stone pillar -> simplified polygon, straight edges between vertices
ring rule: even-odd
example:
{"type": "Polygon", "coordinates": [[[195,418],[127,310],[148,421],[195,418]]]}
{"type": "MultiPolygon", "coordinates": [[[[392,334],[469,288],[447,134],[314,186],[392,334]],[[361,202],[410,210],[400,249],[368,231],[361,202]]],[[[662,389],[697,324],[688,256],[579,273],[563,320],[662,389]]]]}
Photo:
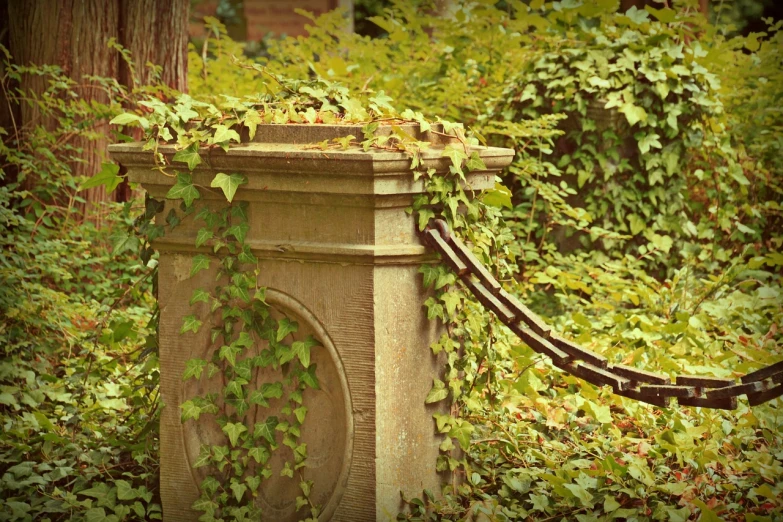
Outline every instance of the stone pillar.
{"type": "MultiPolygon", "coordinates": [[[[363,136],[359,126],[260,125],[255,141],[223,151],[202,152],[203,162],[194,173],[194,183],[207,188],[216,172],[245,174],[249,181],[241,186],[234,199],[249,201],[250,230],[246,238],[259,260],[259,284],[268,287],[267,302],[300,324],[298,336],[314,335],[324,346],[312,351],[322,389],[304,394],[309,411],[302,430],[302,440],[308,444],[308,465],[303,474],[315,483],[311,498],[324,509],[320,520],[358,521],[393,520],[401,507],[399,491],[418,496],[425,487],[439,493],[444,478],[434,471],[440,441],[432,416],[441,406],[423,404],[434,379],[443,369],[428,347],[441,333],[437,325],[426,318],[420,264],[433,259],[418,238],[413,218],[406,213],[414,195],[423,191],[423,182],[413,180],[408,157],[397,152],[349,150],[320,150],[309,145],[339,136],[363,136]]],[[[161,397],[164,405],[161,418],[161,493],[165,521],[196,520],[191,508],[203,476],[191,468],[201,443],[224,443],[211,414],[182,424],[178,406],[192,395],[220,387],[220,383],[181,381],[186,360],[205,356],[210,344],[207,324],[198,334],[179,334],[184,316],[195,312],[207,316],[206,305],[188,306],[193,288],[213,288],[215,272],[203,271],[189,279],[196,232],[204,223],[194,223],[192,216],[155,243],[160,252],[159,274],[161,397]]],[[[278,476],[288,448],[280,447],[272,478],[264,482],[257,501],[269,521],[297,520],[294,504],[299,481],[278,476]]],[[[153,157],[138,144],[111,145],[111,157],[127,167],[131,181],[140,183],[154,198],[163,199],[173,180],[150,169],[153,157]]],[[[495,173],[512,161],[511,149],[479,148],[488,171],[470,173],[467,181],[475,190],[493,187],[495,173]]],[[[420,138],[433,142],[433,149],[425,154],[425,164],[444,171],[451,160],[439,157],[444,137],[428,133],[420,138]]],[[[196,204],[221,205],[222,193],[204,190],[196,204]]],[[[181,202],[168,201],[159,221],[181,202]]],[[[418,135],[418,124],[405,130],[418,135]]],[[[173,149],[161,149],[170,159],[173,149]]]]}

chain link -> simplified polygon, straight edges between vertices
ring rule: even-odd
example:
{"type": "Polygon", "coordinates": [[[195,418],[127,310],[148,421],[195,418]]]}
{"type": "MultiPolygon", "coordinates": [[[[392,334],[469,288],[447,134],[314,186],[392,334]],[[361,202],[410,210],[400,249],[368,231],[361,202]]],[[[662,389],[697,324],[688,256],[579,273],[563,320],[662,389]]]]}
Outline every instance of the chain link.
{"type": "Polygon", "coordinates": [[[426,243],[438,252],[447,265],[455,272],[481,304],[492,311],[506,326],[534,351],[548,356],[556,367],[598,386],[610,385],[615,394],[667,408],[670,398],[675,398],[679,405],[723,409],[736,409],[738,396],[745,395],[752,407],[783,395],[783,360],[741,377],[740,382],[730,379],[703,376],[677,375],[673,381],[667,376],[619,364],[609,364],[606,358],[554,333],[546,323],[502,287],[465,244],[453,235],[444,220],[432,220],[423,233],[426,243]]]}

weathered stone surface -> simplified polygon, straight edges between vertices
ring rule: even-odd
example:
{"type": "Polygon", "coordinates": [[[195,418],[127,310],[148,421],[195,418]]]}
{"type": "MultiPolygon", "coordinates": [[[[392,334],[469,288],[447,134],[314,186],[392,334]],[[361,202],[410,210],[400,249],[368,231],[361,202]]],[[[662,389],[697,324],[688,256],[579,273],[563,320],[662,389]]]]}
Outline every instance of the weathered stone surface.
{"type": "MultiPolygon", "coordinates": [[[[400,491],[418,496],[425,487],[437,493],[443,480],[434,469],[439,444],[431,414],[443,408],[423,402],[441,366],[428,347],[442,332],[436,324],[427,320],[422,305],[426,297],[418,270],[421,263],[434,258],[419,240],[413,219],[404,211],[424,188],[421,181],[414,181],[406,155],[390,152],[316,149],[310,144],[348,134],[362,138],[360,126],[274,126],[260,126],[255,141],[223,151],[202,151],[203,162],[194,173],[194,182],[207,188],[216,172],[246,174],[249,183],[240,187],[235,199],[249,201],[250,230],[246,238],[259,260],[258,284],[269,288],[267,302],[299,322],[298,336],[314,335],[324,346],[313,351],[322,391],[304,394],[309,411],[301,436],[308,445],[309,467],[303,468],[305,477],[314,481],[314,500],[325,509],[321,520],[360,521],[393,519],[400,508],[400,491]]],[[[204,303],[193,308],[188,304],[193,288],[211,288],[215,285],[213,269],[188,278],[198,228],[191,215],[155,244],[161,252],[159,277],[161,392],[161,496],[166,521],[189,521],[197,518],[189,507],[197,497],[201,475],[191,467],[200,444],[220,442],[223,436],[211,415],[181,424],[179,405],[193,395],[221,387],[219,382],[181,382],[186,360],[204,356],[209,347],[209,324],[197,334],[179,334],[183,316],[193,313],[208,317],[204,303]]],[[[141,144],[120,144],[109,147],[112,157],[127,167],[131,181],[138,182],[154,197],[163,199],[173,181],[152,169],[152,153],[141,151],[141,144]]],[[[278,476],[283,460],[290,457],[283,446],[258,501],[270,520],[296,520],[293,505],[300,481],[278,476]]],[[[479,148],[488,171],[469,174],[468,183],[476,190],[493,187],[495,172],[510,162],[514,153],[511,149],[479,148]]],[[[424,156],[425,165],[446,171],[450,160],[439,158],[444,137],[424,134],[434,145],[424,156]]],[[[203,190],[198,205],[220,206],[224,197],[218,192],[203,190]]],[[[168,201],[161,217],[180,203],[168,201]]],[[[162,146],[161,151],[171,159],[174,150],[162,146]]],[[[262,384],[268,377],[259,372],[255,381],[262,384]]],[[[405,130],[416,134],[417,125],[405,130]]]]}

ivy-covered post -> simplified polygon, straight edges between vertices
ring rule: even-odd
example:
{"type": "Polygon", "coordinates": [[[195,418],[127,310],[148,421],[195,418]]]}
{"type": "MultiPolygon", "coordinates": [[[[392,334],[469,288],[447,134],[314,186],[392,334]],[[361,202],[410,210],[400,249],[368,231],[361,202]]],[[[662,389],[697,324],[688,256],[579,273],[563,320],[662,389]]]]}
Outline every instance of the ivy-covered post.
{"type": "MultiPolygon", "coordinates": [[[[254,140],[223,150],[199,150],[202,162],[192,169],[192,180],[201,197],[194,202],[194,212],[177,214],[181,200],[167,200],[156,223],[170,225],[154,243],[159,252],[161,415],[161,495],[165,520],[196,520],[193,509],[207,474],[198,459],[233,462],[231,455],[208,448],[240,448],[237,440],[245,440],[245,452],[256,443],[272,450],[252,453],[265,480],[232,483],[227,495],[247,500],[260,509],[265,520],[288,521],[302,518],[304,505],[317,506],[318,520],[392,520],[401,508],[400,491],[411,497],[425,488],[437,493],[444,479],[435,470],[439,441],[432,413],[443,413],[443,401],[435,405],[424,405],[434,378],[441,377],[442,366],[428,348],[442,334],[423,306],[428,294],[423,288],[420,265],[436,259],[422,244],[410,209],[414,196],[424,192],[424,179],[414,180],[410,155],[390,148],[347,146],[364,129],[356,125],[259,125],[254,140]],[[255,287],[266,287],[265,300],[278,320],[278,334],[270,337],[252,333],[246,347],[238,340],[228,346],[214,346],[214,331],[221,333],[218,314],[211,310],[209,298],[199,299],[199,289],[219,295],[227,283],[216,277],[221,262],[213,254],[221,243],[205,237],[203,208],[216,212],[227,205],[224,191],[208,188],[218,179],[246,182],[233,188],[232,214],[241,214],[248,226],[239,232],[253,256],[245,256],[255,287]],[[218,348],[229,354],[234,343],[261,362],[249,364],[240,388],[219,375],[183,380],[190,360],[209,361],[218,348]],[[291,382],[278,354],[289,349],[276,343],[288,337],[303,366],[314,370],[317,388],[299,394],[286,388],[291,382]],[[244,409],[245,427],[220,421],[220,415],[207,408],[183,418],[182,405],[197,396],[224,395],[220,405],[244,409]],[[326,142],[345,145],[327,148],[313,145],[326,142]],[[262,434],[257,438],[239,439],[240,434],[262,434]]],[[[131,181],[140,183],[153,199],[164,200],[171,188],[182,181],[153,170],[153,152],[143,150],[142,144],[113,144],[111,157],[126,167],[131,181]]],[[[403,132],[431,145],[420,154],[423,167],[446,173],[452,160],[442,155],[444,145],[463,146],[459,140],[437,132],[421,133],[418,124],[403,124],[403,132]]],[[[496,173],[513,159],[511,149],[477,148],[485,167],[466,174],[466,183],[473,189],[493,188],[496,173]]],[[[174,149],[161,145],[159,152],[173,160],[174,149]]],[[[377,127],[376,134],[389,133],[391,127],[377,127]]],[[[232,315],[230,306],[222,315],[224,319],[232,315]]]]}

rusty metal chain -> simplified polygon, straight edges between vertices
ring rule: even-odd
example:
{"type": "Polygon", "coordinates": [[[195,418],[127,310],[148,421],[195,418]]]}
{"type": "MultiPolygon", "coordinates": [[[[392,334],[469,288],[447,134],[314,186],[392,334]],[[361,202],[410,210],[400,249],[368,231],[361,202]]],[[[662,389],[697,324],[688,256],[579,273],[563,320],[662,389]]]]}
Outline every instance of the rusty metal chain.
{"type": "Polygon", "coordinates": [[[668,407],[670,398],[676,398],[679,405],[735,410],[738,396],[746,395],[750,405],[754,406],[783,395],[783,360],[743,376],[740,380],[702,376],[676,375],[674,382],[667,376],[619,364],[609,364],[606,358],[556,334],[535,314],[502,287],[465,244],[452,235],[447,224],[441,220],[433,220],[423,233],[426,242],[439,253],[444,261],[460,278],[482,305],[489,309],[525,343],[533,350],[549,357],[558,368],[598,386],[609,385],[615,394],[645,402],[661,407],[668,407]]]}

